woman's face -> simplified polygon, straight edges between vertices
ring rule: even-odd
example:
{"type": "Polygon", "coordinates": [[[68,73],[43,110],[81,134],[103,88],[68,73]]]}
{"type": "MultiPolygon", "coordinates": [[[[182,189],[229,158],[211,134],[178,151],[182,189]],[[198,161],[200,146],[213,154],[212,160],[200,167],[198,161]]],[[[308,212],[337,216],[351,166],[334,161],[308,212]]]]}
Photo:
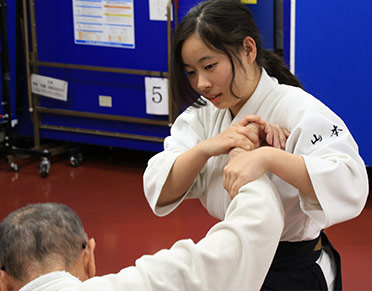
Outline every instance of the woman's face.
{"type": "Polygon", "coordinates": [[[253,84],[248,78],[249,66],[244,57],[245,54],[243,50],[241,56],[242,62],[242,66],[239,64],[235,64],[235,78],[232,89],[235,95],[242,98],[236,98],[232,93],[230,89],[230,85],[232,78],[232,67],[229,59],[226,55],[207,47],[201,39],[198,34],[193,34],[184,42],[181,53],[185,67],[184,68],[188,76],[190,84],[194,90],[206,98],[218,108],[223,109],[228,108],[235,116],[240,109],[252,94],[257,84],[253,84]]]}

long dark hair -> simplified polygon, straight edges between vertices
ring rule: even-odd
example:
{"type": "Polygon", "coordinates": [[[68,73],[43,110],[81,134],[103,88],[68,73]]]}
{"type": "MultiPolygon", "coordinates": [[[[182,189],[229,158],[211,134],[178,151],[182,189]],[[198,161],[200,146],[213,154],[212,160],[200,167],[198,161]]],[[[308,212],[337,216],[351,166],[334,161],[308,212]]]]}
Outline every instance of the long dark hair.
{"type": "Polygon", "coordinates": [[[232,66],[232,79],[230,85],[231,92],[235,76],[235,71],[234,60],[241,64],[239,54],[243,46],[243,40],[248,36],[252,37],[256,43],[257,51],[256,61],[259,66],[264,67],[268,74],[278,79],[279,83],[286,84],[302,88],[300,81],[291,73],[280,56],[262,48],[259,31],[251,13],[247,6],[240,3],[240,0],[210,0],[201,2],[195,6],[185,15],[177,29],[175,36],[172,50],[170,70],[169,75],[170,91],[176,103],[181,109],[193,104],[196,107],[205,105],[205,101],[200,96],[190,85],[184,69],[181,52],[184,41],[189,38],[192,34],[197,33],[209,48],[220,51],[228,57],[232,66]]]}

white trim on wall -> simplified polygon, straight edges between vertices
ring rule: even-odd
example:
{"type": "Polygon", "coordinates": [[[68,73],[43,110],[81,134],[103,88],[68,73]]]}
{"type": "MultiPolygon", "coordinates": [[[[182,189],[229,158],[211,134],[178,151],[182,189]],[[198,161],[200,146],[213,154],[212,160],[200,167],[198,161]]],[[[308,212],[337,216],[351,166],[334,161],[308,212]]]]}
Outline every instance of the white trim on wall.
{"type": "Polygon", "coordinates": [[[291,4],[290,21],[290,62],[289,60],[290,66],[290,70],[294,75],[295,73],[295,35],[296,15],[296,0],[291,0],[291,4]]]}

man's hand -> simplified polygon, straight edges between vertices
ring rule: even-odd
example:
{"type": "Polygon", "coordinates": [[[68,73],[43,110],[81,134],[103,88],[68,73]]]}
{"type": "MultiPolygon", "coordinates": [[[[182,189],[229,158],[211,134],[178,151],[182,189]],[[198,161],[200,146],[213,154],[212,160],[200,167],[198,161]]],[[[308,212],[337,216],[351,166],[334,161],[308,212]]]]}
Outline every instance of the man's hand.
{"type": "Polygon", "coordinates": [[[227,164],[224,169],[224,173],[223,180],[224,187],[229,193],[231,200],[235,197],[242,186],[260,177],[267,172],[267,166],[265,157],[263,150],[265,147],[251,151],[246,151],[242,149],[237,148],[230,151],[229,156],[229,160],[227,164]]]}

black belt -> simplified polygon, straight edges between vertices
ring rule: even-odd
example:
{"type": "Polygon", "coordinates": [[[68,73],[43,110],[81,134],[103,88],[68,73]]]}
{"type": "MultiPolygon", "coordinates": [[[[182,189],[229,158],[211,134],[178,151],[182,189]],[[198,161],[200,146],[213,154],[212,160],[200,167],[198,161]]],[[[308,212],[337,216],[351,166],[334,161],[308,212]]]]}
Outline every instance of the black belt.
{"type": "Polygon", "coordinates": [[[262,286],[261,290],[328,290],[327,283],[320,267],[316,262],[321,254],[321,246],[328,246],[332,252],[336,260],[338,270],[337,273],[335,290],[342,290],[340,261],[340,257],[336,250],[333,248],[325,234],[322,232],[320,236],[314,240],[297,242],[280,242],[268,273],[262,286]]]}

